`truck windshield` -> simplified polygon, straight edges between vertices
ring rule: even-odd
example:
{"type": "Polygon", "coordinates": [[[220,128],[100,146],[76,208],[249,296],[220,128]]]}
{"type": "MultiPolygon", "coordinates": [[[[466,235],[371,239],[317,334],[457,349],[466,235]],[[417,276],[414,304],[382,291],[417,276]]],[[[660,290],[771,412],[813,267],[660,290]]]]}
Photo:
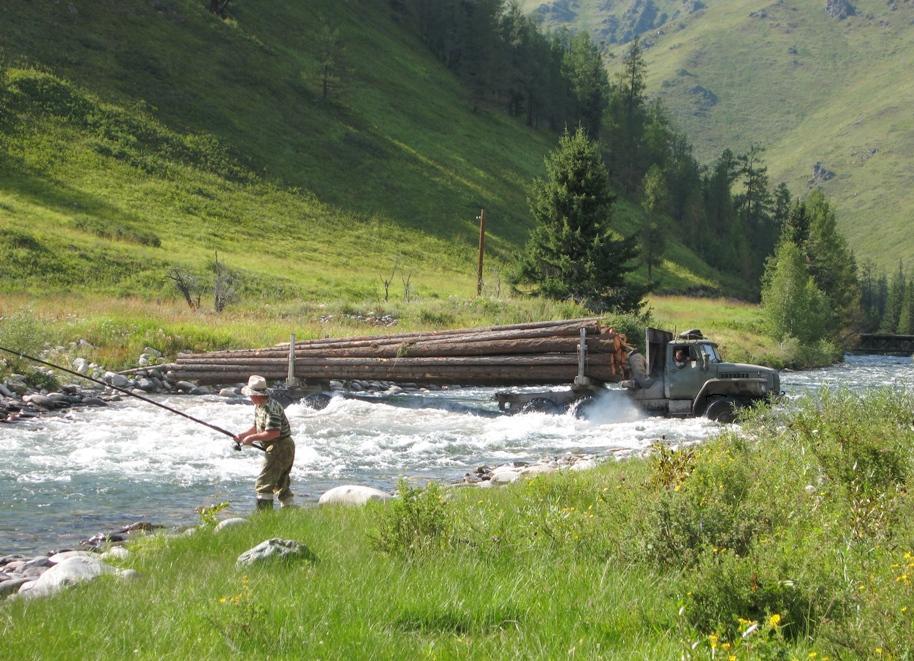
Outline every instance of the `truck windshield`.
{"type": "Polygon", "coordinates": [[[716,349],[717,348],[710,344],[700,344],[699,346],[701,351],[703,355],[707,356],[709,363],[720,363],[720,357],[716,349]]]}

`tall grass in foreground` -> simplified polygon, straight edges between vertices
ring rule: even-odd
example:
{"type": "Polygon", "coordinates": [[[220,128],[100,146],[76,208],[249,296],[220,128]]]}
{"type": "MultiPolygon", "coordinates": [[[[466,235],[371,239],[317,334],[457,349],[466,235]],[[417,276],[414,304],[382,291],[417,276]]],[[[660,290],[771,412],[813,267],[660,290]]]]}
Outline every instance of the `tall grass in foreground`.
{"type": "Polygon", "coordinates": [[[154,536],[132,544],[128,564],[142,574],[134,583],[101,580],[45,601],[4,603],[0,608],[0,655],[4,658],[222,658],[228,656],[296,658],[517,658],[719,658],[908,658],[914,653],[914,497],[910,494],[914,436],[911,395],[883,391],[861,397],[842,391],[804,402],[793,412],[754,411],[740,430],[729,430],[703,445],[676,450],[657,445],[649,457],[609,463],[593,471],[540,477],[499,490],[400,487],[400,499],[359,509],[321,508],[255,516],[249,524],[214,535],[206,528],[189,537],[154,536]],[[301,540],[318,556],[318,562],[235,570],[235,557],[261,540],[276,536],[301,540]]]}

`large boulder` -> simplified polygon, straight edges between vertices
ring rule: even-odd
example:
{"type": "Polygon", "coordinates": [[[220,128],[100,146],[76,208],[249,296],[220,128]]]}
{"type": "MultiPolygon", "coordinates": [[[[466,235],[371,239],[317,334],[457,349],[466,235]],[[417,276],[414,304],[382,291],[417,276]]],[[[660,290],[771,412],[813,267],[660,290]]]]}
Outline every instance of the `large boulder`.
{"type": "Polygon", "coordinates": [[[371,501],[383,501],[392,498],[391,494],[385,492],[371,487],[355,485],[344,485],[331,489],[323,494],[319,499],[319,505],[328,505],[333,504],[361,506],[371,501]]]}
{"type": "Polygon", "coordinates": [[[277,538],[272,538],[263,542],[243,553],[236,560],[236,567],[247,567],[269,561],[286,561],[301,560],[316,561],[316,557],[307,546],[296,541],[277,538]]]}
{"type": "Polygon", "coordinates": [[[93,579],[105,574],[114,573],[114,569],[95,557],[74,556],[66,559],[47,570],[36,580],[21,587],[19,593],[25,598],[32,598],[48,596],[57,592],[68,586],[93,579]]]}

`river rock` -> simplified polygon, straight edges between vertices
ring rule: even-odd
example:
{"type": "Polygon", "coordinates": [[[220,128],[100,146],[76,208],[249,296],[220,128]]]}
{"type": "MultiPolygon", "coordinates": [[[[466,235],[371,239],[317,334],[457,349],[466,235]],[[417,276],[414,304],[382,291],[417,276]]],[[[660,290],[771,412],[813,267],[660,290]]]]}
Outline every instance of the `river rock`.
{"type": "Polygon", "coordinates": [[[37,556],[25,562],[22,569],[35,568],[46,568],[51,567],[53,563],[48,556],[37,556]]]}
{"type": "Polygon", "coordinates": [[[194,384],[187,381],[178,381],[175,385],[178,391],[185,393],[189,393],[193,391],[196,387],[194,384]]]}
{"type": "Polygon", "coordinates": [[[98,557],[71,557],[45,571],[38,579],[30,584],[26,584],[21,587],[19,594],[28,599],[51,595],[66,587],[114,572],[113,568],[105,564],[98,557]]]}
{"type": "Polygon", "coordinates": [[[218,392],[219,396],[224,397],[239,397],[240,393],[239,389],[235,387],[226,387],[228,388],[223,388],[218,392]]]}
{"type": "Polygon", "coordinates": [[[316,557],[307,546],[296,541],[277,538],[272,538],[263,542],[243,553],[236,560],[236,567],[247,567],[267,561],[284,560],[282,561],[301,560],[316,561],[316,557]]]}
{"type": "Polygon", "coordinates": [[[103,560],[123,560],[130,556],[129,550],[122,546],[114,546],[101,554],[100,558],[103,560]]]}
{"type": "Polygon", "coordinates": [[[23,584],[34,581],[33,579],[25,577],[20,577],[18,578],[13,578],[0,582],[0,599],[3,599],[12,594],[17,593],[23,584]]]}
{"type": "Polygon", "coordinates": [[[126,388],[129,384],[129,379],[124,375],[109,371],[104,374],[103,380],[110,385],[117,388],[126,388]]]}
{"type": "Polygon", "coordinates": [[[371,487],[356,485],[343,485],[329,490],[320,496],[319,501],[319,505],[329,505],[333,504],[362,506],[371,501],[383,501],[393,498],[391,494],[382,491],[371,487]]]}
{"type": "Polygon", "coordinates": [[[3,397],[13,398],[15,395],[12,390],[6,387],[5,383],[0,382],[0,395],[5,396],[3,397]]]}
{"type": "Polygon", "coordinates": [[[71,364],[73,370],[81,374],[86,374],[89,370],[89,363],[85,358],[78,357],[73,360],[71,364]]]}
{"type": "Polygon", "coordinates": [[[508,484],[517,481],[521,476],[520,470],[510,465],[504,465],[493,469],[490,481],[494,484],[508,484]]]}
{"type": "Polygon", "coordinates": [[[97,558],[98,556],[93,553],[85,551],[77,551],[72,550],[68,551],[63,551],[50,556],[49,560],[51,564],[56,565],[70,558],[77,557],[82,557],[97,558]]]}
{"type": "Polygon", "coordinates": [[[235,518],[230,518],[220,521],[214,528],[214,533],[218,533],[226,528],[235,526],[247,523],[247,519],[239,517],[233,517],[235,518]]]}
{"type": "Polygon", "coordinates": [[[158,390],[156,383],[152,379],[143,377],[145,378],[140,378],[137,382],[137,387],[143,391],[150,393],[154,392],[158,390]]]}

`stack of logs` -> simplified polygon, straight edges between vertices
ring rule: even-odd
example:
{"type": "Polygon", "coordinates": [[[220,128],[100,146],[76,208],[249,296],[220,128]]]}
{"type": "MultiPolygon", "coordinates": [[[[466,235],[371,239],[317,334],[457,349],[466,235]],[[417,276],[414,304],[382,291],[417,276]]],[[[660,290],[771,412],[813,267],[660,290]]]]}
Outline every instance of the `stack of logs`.
{"type": "MultiPolygon", "coordinates": [[[[483,386],[570,384],[579,374],[582,338],[586,338],[583,375],[595,381],[614,382],[624,379],[626,342],[625,336],[601,325],[596,317],[566,321],[541,322],[483,328],[296,342],[294,353],[294,377],[307,382],[366,380],[424,384],[454,384],[483,386]]],[[[168,375],[171,380],[191,380],[203,384],[228,384],[245,382],[252,373],[271,379],[287,378],[291,351],[288,343],[265,349],[220,351],[201,354],[180,354],[168,375]]]]}

